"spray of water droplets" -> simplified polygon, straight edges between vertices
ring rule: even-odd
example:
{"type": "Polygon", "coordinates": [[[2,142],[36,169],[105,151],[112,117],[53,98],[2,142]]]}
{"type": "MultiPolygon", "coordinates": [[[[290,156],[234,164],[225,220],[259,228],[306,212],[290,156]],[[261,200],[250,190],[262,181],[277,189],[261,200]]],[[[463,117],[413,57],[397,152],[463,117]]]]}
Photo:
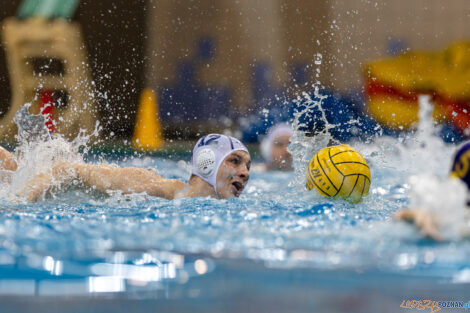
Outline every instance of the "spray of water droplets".
{"type": "Polygon", "coordinates": [[[87,144],[92,136],[97,136],[99,128],[98,123],[92,134],[86,134],[81,130],[78,136],[72,141],[68,141],[60,135],[52,137],[45,125],[45,118],[42,114],[34,115],[29,113],[30,103],[26,103],[15,115],[15,122],[18,128],[18,133],[16,137],[19,144],[15,150],[15,154],[17,158],[18,167],[17,171],[9,174],[8,184],[0,184],[0,197],[12,200],[16,199],[16,194],[20,191],[36,176],[42,173],[51,174],[53,167],[57,164],[62,162],[77,163],[83,163],[82,152],[86,152],[88,148],[87,144]],[[82,153],[78,153],[81,148],[82,153]]]}

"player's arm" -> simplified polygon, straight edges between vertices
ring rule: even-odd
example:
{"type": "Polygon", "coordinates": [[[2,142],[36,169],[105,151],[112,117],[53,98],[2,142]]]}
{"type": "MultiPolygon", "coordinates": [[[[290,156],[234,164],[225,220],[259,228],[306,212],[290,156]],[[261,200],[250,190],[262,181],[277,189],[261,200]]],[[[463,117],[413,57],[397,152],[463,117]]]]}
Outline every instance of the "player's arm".
{"type": "Polygon", "coordinates": [[[0,146],[0,169],[3,170],[16,171],[17,167],[17,162],[15,156],[4,148],[0,146]]]}
{"type": "Polygon", "coordinates": [[[428,210],[418,209],[402,209],[395,213],[394,218],[398,220],[402,220],[414,223],[419,230],[420,230],[422,234],[437,241],[441,241],[442,238],[438,230],[438,225],[435,217],[432,212],[428,210]]]}
{"type": "Polygon", "coordinates": [[[73,169],[76,178],[86,186],[97,190],[104,193],[110,190],[119,190],[125,193],[147,193],[148,195],[171,199],[175,198],[177,192],[183,189],[186,184],[178,180],[170,179],[166,179],[148,170],[142,168],[128,167],[120,167],[102,164],[101,165],[87,164],[74,164],[73,169]]]}
{"type": "Polygon", "coordinates": [[[49,190],[55,185],[66,185],[74,180],[78,180],[86,186],[105,193],[111,190],[119,190],[125,193],[146,193],[152,196],[156,196],[168,199],[172,199],[176,196],[177,192],[183,189],[185,185],[182,181],[165,179],[150,171],[140,168],[128,167],[122,168],[115,166],[100,164],[102,165],[90,164],[72,164],[64,162],[55,166],[51,174],[47,173],[40,174],[30,181],[27,186],[20,194],[29,201],[35,201],[42,195],[49,190]]]}

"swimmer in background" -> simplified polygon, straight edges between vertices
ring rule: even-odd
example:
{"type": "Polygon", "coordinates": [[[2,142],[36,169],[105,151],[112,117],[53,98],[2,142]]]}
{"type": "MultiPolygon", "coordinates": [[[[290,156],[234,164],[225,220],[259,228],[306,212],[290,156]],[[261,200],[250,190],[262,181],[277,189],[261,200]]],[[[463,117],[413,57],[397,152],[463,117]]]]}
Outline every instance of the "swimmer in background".
{"type": "MultiPolygon", "coordinates": [[[[62,186],[70,185],[75,181],[82,183],[85,187],[92,188],[105,194],[109,191],[121,191],[125,194],[136,193],[145,193],[150,196],[154,196],[169,199],[188,197],[212,197],[222,199],[237,197],[242,193],[250,177],[249,173],[251,164],[251,159],[248,150],[238,139],[220,134],[210,134],[199,139],[194,147],[191,160],[192,170],[190,178],[187,183],[174,179],[166,179],[146,169],[133,167],[119,167],[106,164],[90,164],[62,162],[58,164],[48,173],[39,174],[29,182],[24,190],[19,195],[29,201],[36,201],[58,183],[62,186]]],[[[18,166],[14,155],[0,146],[0,170],[15,171],[18,166]]]]}
{"type": "MultiPolygon", "coordinates": [[[[408,221],[414,223],[421,232],[424,235],[437,241],[441,241],[442,237],[439,231],[439,215],[427,208],[409,208],[403,209],[395,213],[394,219],[408,221]]],[[[451,171],[451,177],[458,178],[467,186],[467,199],[469,199],[470,193],[470,142],[467,142],[460,147],[455,155],[451,171]]],[[[470,201],[467,201],[467,206],[470,206],[470,201]]],[[[444,211],[442,214],[446,214],[444,211]]]]}
{"type": "Polygon", "coordinates": [[[265,161],[265,170],[292,170],[292,156],[287,149],[290,142],[290,139],[293,134],[291,126],[285,123],[277,123],[268,130],[267,134],[260,144],[261,153],[265,161]]]}

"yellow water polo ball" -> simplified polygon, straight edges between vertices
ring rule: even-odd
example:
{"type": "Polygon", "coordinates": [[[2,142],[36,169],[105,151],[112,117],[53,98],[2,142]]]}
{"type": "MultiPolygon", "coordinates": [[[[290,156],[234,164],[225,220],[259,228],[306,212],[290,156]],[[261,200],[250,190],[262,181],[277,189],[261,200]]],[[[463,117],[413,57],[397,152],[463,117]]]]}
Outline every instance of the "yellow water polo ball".
{"type": "Polygon", "coordinates": [[[315,188],[320,194],[329,197],[338,197],[346,199],[354,203],[361,201],[362,197],[368,194],[371,180],[370,170],[366,161],[360,153],[347,144],[332,146],[321,149],[314,155],[309,163],[306,175],[306,186],[308,190],[315,188]]]}

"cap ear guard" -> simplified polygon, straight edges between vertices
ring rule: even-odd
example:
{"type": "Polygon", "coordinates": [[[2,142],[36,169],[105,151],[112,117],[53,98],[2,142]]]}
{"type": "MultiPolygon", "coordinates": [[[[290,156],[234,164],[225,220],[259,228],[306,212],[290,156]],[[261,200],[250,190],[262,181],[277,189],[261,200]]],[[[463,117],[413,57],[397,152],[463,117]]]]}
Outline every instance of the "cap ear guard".
{"type": "Polygon", "coordinates": [[[211,149],[207,148],[206,149],[202,149],[197,155],[195,164],[197,169],[199,173],[205,177],[209,176],[212,174],[216,167],[216,158],[215,154],[211,149]]]}

